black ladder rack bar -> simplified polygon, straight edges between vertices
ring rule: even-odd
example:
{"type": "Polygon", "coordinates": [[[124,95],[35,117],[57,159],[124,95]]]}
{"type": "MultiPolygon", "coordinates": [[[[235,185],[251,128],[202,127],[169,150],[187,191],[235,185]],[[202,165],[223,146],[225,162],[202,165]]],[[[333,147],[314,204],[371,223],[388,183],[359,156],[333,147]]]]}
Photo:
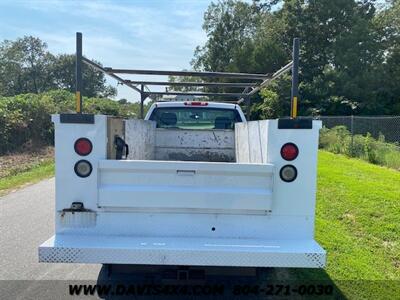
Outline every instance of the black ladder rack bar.
{"type": "Polygon", "coordinates": [[[122,78],[104,69],[103,67],[96,63],[84,57],[82,57],[82,61],[87,64],[100,71],[108,75],[116,80],[121,83],[124,84],[140,93],[141,93],[141,90],[135,86],[131,84],[122,78]]]}
{"type": "Polygon", "coordinates": [[[239,97],[245,95],[241,93],[217,93],[203,92],[191,91],[185,92],[175,91],[177,92],[171,91],[166,92],[150,91],[146,91],[145,94],[150,95],[175,95],[194,96],[213,96],[232,97],[239,97]]]}
{"type": "Polygon", "coordinates": [[[184,82],[152,81],[143,81],[125,80],[125,82],[126,82],[137,85],[143,84],[144,85],[166,86],[197,86],[201,87],[205,86],[222,87],[251,87],[256,86],[260,83],[255,82],[253,83],[246,82],[248,83],[219,82],[184,82]]]}
{"type": "Polygon", "coordinates": [[[82,60],[82,33],[78,32],[76,34],[76,66],[75,73],[76,87],[75,85],[76,93],[75,92],[76,99],[76,112],[79,114],[83,113],[82,112],[82,60]]]}
{"type": "Polygon", "coordinates": [[[293,45],[292,58],[293,62],[292,69],[292,78],[291,99],[291,115],[290,113],[291,118],[296,118],[298,113],[298,90],[299,64],[299,38],[295,38],[293,41],[293,45]]]}
{"type": "Polygon", "coordinates": [[[104,67],[104,69],[107,73],[124,74],[152,75],[162,75],[183,76],[206,77],[234,78],[248,79],[259,80],[264,80],[272,75],[270,74],[260,74],[240,73],[218,72],[208,72],[186,71],[176,71],[154,70],[146,70],[124,69],[115,69],[107,67],[104,67]]]}
{"type": "MultiPolygon", "coordinates": [[[[289,63],[277,71],[269,78],[268,78],[265,80],[260,84],[254,88],[249,92],[246,94],[244,95],[249,97],[253,95],[259,91],[263,88],[267,86],[274,80],[279,77],[283,74],[291,70],[293,63],[294,62],[289,62],[289,63]]],[[[237,104],[239,104],[246,100],[244,99],[246,98],[242,98],[237,101],[237,104]]]]}
{"type": "Polygon", "coordinates": [[[250,91],[249,95],[253,95],[261,89],[269,84],[269,83],[283,74],[291,70],[291,68],[293,63],[291,62],[286,65],[273,74],[270,78],[268,78],[262,82],[262,83],[252,90],[250,91]]]}

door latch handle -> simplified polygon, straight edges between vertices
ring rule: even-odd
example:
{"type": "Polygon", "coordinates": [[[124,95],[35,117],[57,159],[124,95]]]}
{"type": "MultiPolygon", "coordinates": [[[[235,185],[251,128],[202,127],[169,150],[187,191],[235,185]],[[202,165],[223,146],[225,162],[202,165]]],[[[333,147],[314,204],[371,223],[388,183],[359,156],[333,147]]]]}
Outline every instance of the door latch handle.
{"type": "Polygon", "coordinates": [[[192,176],[196,174],[196,171],[194,170],[177,170],[176,173],[177,171],[177,175],[184,176],[192,176]]]}

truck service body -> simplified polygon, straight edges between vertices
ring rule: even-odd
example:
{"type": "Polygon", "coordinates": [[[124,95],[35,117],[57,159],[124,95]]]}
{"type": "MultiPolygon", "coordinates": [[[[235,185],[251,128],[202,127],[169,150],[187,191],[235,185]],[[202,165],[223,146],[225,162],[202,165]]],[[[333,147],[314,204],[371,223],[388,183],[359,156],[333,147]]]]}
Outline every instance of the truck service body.
{"type": "Polygon", "coordinates": [[[53,263],[90,263],[111,264],[261,267],[299,267],[320,268],[325,266],[325,252],[314,239],[317,152],[320,121],[293,119],[247,121],[238,104],[194,101],[153,103],[144,120],[131,119],[123,120],[104,115],[62,114],[52,116],[55,127],[56,190],[55,235],[39,246],[39,261],[53,263]]]}
{"type": "Polygon", "coordinates": [[[273,74],[122,69],[106,68],[82,55],[82,33],[76,34],[76,114],[54,114],[52,118],[55,128],[55,167],[56,171],[55,224],[55,235],[39,246],[39,261],[51,263],[90,263],[111,265],[158,266],[300,267],[321,268],[325,266],[326,253],[314,239],[318,137],[321,121],[297,118],[299,45],[299,38],[293,40],[293,60],[273,74]],[[122,119],[104,115],[82,114],[82,62],[140,93],[140,119],[122,119]],[[247,121],[239,105],[244,104],[250,116],[251,98],[271,81],[292,70],[291,118],[271,120],[247,121]],[[195,101],[155,102],[144,119],[144,103],[145,99],[158,95],[184,97],[229,97],[230,103],[195,101]],[[119,74],[184,76],[181,80],[173,82],[123,79],[119,74]],[[149,87],[153,85],[171,87],[163,91],[152,91],[149,87]],[[185,87],[184,91],[174,91],[174,86],[185,87]],[[201,80],[183,81],[196,76],[201,80]],[[214,78],[232,78],[231,82],[214,78]],[[231,92],[239,87],[243,92],[231,92]],[[188,87],[201,87],[192,91],[188,87]]]}

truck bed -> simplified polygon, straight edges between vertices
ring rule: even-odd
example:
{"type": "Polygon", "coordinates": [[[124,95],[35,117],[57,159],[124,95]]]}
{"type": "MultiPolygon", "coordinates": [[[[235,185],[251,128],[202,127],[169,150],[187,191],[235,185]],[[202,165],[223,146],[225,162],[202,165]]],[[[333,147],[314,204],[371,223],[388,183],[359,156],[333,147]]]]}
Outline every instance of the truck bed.
{"type": "MultiPolygon", "coordinates": [[[[62,123],[59,116],[54,114],[56,155],[56,190],[55,235],[39,247],[39,262],[170,265],[276,267],[323,267],[325,263],[325,252],[314,239],[316,173],[319,121],[314,121],[303,128],[287,125],[279,126],[279,119],[235,124],[235,131],[214,130],[203,132],[180,130],[171,135],[168,130],[158,131],[151,121],[129,120],[126,124],[125,133],[131,152],[127,159],[117,160],[109,157],[110,150],[109,144],[114,138],[107,133],[120,134],[119,129],[109,130],[106,116],[96,115],[91,124],[62,123]],[[229,150],[234,159],[228,162],[192,161],[176,161],[175,153],[189,151],[192,158],[193,150],[200,152],[229,150]],[[83,138],[89,140],[94,145],[89,154],[81,155],[74,149],[75,142],[83,138]],[[282,150],[288,144],[297,147],[297,156],[291,159],[283,156],[282,150]],[[82,162],[90,166],[88,176],[79,176],[76,166],[82,162]],[[289,167],[295,170],[293,180],[285,181],[282,173],[289,167]],[[156,156],[161,148],[166,155],[166,160],[156,156]]],[[[203,155],[202,159],[208,160],[208,155],[203,155]]]]}

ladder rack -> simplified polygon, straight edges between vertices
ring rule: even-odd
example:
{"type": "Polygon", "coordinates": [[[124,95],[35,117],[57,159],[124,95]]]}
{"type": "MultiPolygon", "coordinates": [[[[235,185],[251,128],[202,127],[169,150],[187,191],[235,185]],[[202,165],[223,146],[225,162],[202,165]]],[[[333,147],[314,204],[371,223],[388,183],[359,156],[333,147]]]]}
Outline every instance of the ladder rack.
{"type": "MultiPolygon", "coordinates": [[[[77,59],[76,68],[76,89],[77,113],[82,113],[82,97],[81,93],[82,85],[82,62],[101,72],[105,73],[116,80],[121,84],[131,88],[140,94],[141,114],[142,119],[144,114],[143,107],[144,101],[151,96],[160,95],[178,95],[208,97],[226,97],[231,99],[225,102],[235,103],[239,104],[245,101],[248,115],[251,102],[251,97],[274,80],[290,70],[292,70],[293,78],[292,82],[297,83],[297,71],[299,51],[298,46],[294,47],[293,56],[293,60],[274,73],[270,74],[221,72],[181,71],[153,70],[125,69],[117,69],[109,67],[104,67],[82,55],[82,33],[77,32],[76,35],[76,55],[77,59]],[[181,76],[199,77],[202,81],[181,81],[177,82],[161,81],[131,80],[123,78],[116,74],[143,75],[174,76],[183,77],[181,76]],[[200,91],[196,90],[190,91],[174,91],[169,88],[177,86],[182,87],[187,87],[242,88],[242,92],[220,92],[200,91]],[[164,92],[158,91],[151,91],[150,86],[163,86],[167,88],[164,92]],[[221,78],[232,79],[231,82],[223,82],[216,80],[221,78]],[[292,69],[295,65],[296,69],[292,69]]],[[[292,90],[292,107],[294,97],[297,109],[297,95],[293,95],[293,87],[292,90]]],[[[294,39],[294,44],[298,43],[298,39],[294,39]]],[[[297,93],[297,87],[294,91],[297,93]]]]}

